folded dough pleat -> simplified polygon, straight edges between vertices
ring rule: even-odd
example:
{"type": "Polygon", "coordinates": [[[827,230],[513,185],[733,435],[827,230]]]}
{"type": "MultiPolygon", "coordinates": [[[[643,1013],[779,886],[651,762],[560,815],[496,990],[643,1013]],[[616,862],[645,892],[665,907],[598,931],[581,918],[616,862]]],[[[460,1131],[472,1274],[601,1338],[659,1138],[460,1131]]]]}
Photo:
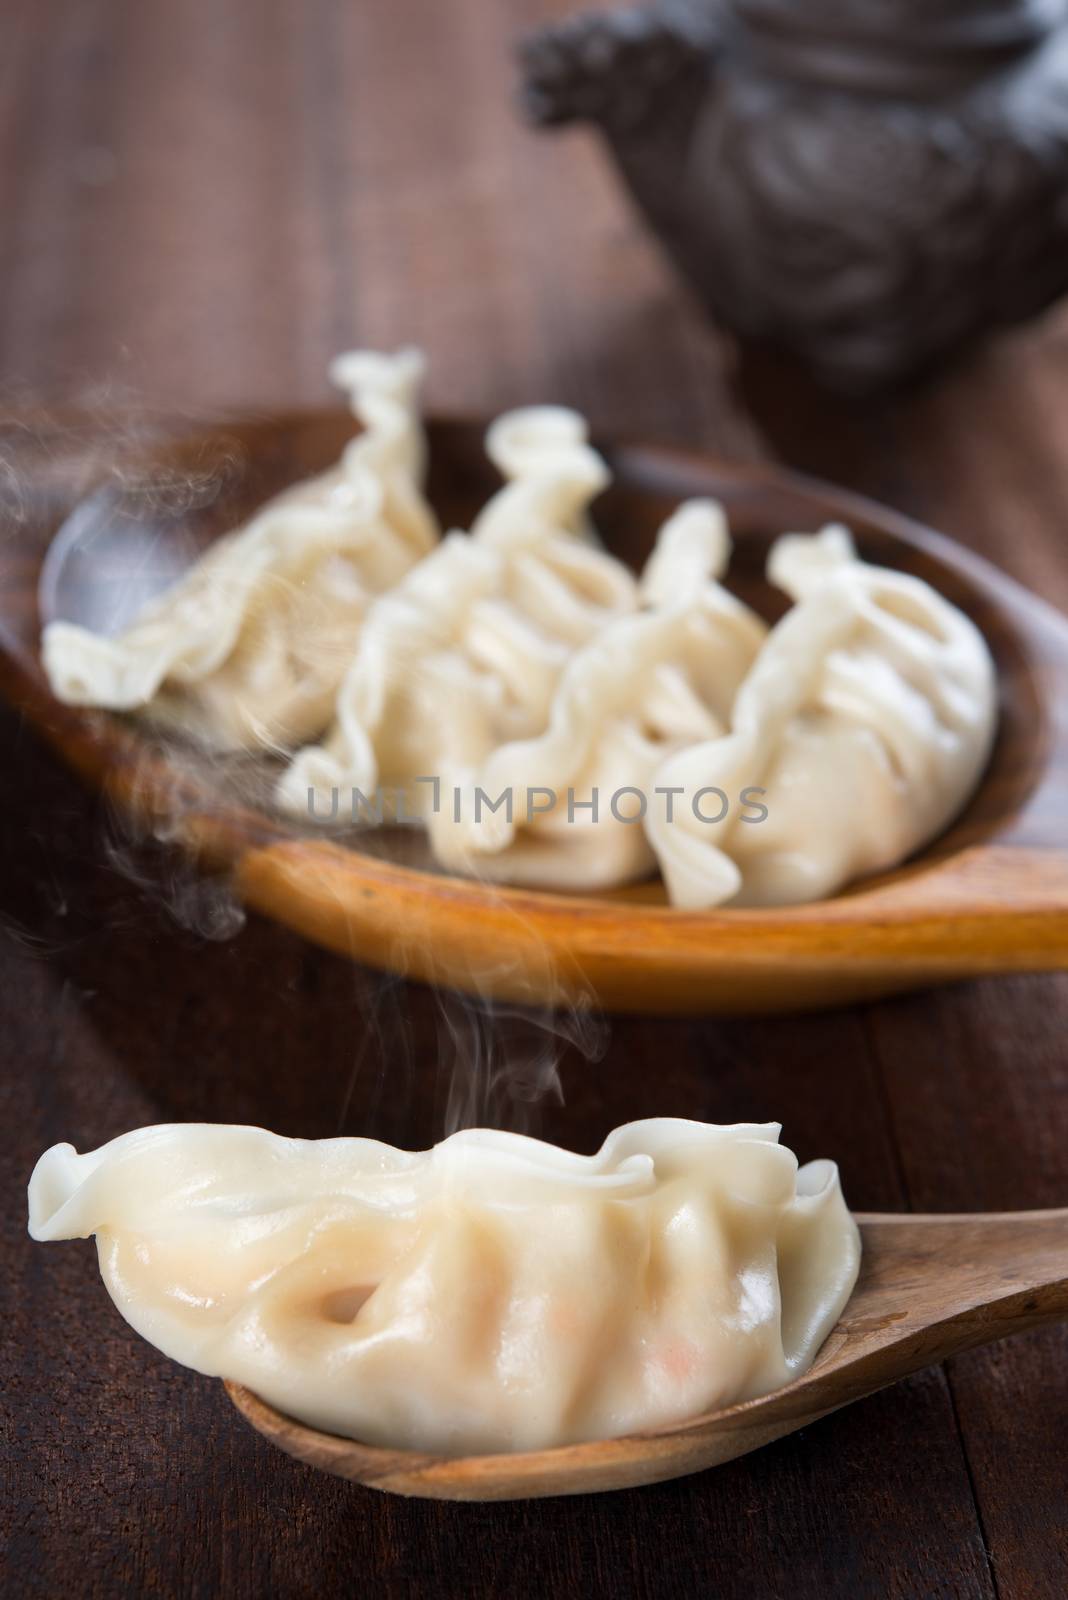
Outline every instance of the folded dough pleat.
{"type": "Polygon", "coordinates": [[[54,693],[67,703],[130,710],[153,704],[154,713],[221,747],[264,745],[289,749],[320,732],[329,720],[336,692],[353,651],[371,597],[394,584],[438,540],[436,521],[422,494],[426,446],[416,404],[424,365],[419,352],[407,350],[391,356],[361,352],[340,357],[331,374],[347,390],[363,431],[348,445],[338,466],[281,494],[262,508],[244,528],[217,542],[175,585],[147,606],[127,630],[115,638],[100,637],[67,622],[53,622],[44,629],[41,654],[54,693]]]}
{"type": "Polygon", "coordinates": [[[642,611],[609,623],[572,657],[561,675],[544,732],[532,739],[499,745],[474,771],[449,775],[463,790],[459,807],[443,807],[427,821],[437,859],[452,869],[512,883],[587,890],[629,882],[650,873],[655,863],[642,823],[642,809],[653,805],[652,777],[668,751],[722,733],[736,690],[766,636],[763,622],[719,584],[729,559],[730,545],[722,509],[713,502],[692,501],[680,508],[662,529],[641,581],[642,611]],[[512,815],[476,805],[476,789],[492,797],[512,796],[512,815]]]}
{"type": "Polygon", "coordinates": [[[995,672],[987,646],[973,623],[920,579],[859,561],[845,529],[831,528],[816,536],[787,535],[772,548],[768,574],[797,602],[770,634],[737,696],[729,733],[668,756],[655,781],[681,791],[670,824],[659,811],[651,812],[646,828],[673,903],[690,908],[722,904],[781,904],[821,899],[856,877],[882,870],[902,860],[943,829],[973,791],[990,753],[996,718],[995,672]],[[766,817],[752,821],[736,810],[718,824],[703,823],[691,802],[700,789],[713,786],[734,794],[747,787],[760,788],[766,817]]]}
{"type": "Polygon", "coordinates": [[[638,604],[637,582],[624,564],[579,537],[589,501],[608,481],[604,463],[588,444],[583,419],[561,408],[539,407],[502,416],[489,431],[486,448],[509,480],[480,513],[468,535],[456,531],[369,610],[354,658],[337,695],[335,723],[324,743],[299,751],[279,783],[277,798],[288,810],[332,817],[341,790],[367,796],[384,789],[404,791],[410,813],[432,806],[434,789],[416,786],[416,779],[434,777],[440,790],[479,763],[500,741],[543,729],[556,683],[574,647],[638,604]]]}

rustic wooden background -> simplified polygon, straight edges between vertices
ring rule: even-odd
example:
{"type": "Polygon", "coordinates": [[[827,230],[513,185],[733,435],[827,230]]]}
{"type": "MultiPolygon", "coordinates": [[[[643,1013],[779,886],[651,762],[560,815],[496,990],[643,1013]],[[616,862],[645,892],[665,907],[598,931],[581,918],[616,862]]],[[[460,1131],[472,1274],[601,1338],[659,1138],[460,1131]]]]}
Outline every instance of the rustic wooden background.
{"type": "MultiPolygon", "coordinates": [[[[24,1233],[24,1185],[35,1156],[56,1139],[88,1148],[132,1126],[159,1119],[251,1120],[296,1135],[362,1131],[417,1144],[440,1133],[453,1030],[487,1033],[486,1024],[424,994],[362,973],[235,909],[164,855],[138,850],[10,713],[2,720],[0,968],[4,1479],[1,1491],[11,1594],[546,1596],[1050,1596],[1068,1595],[1066,1331],[1029,1336],[927,1373],[751,1458],[688,1481],[611,1497],[481,1508],[399,1502],[316,1475],[277,1455],[232,1414],[220,1386],[173,1367],[126,1329],[104,1296],[90,1246],[32,1247],[24,1233]]],[[[586,134],[535,138],[515,118],[509,53],[516,34],[552,13],[540,0],[5,0],[0,11],[0,398],[6,406],[75,399],[198,414],[325,399],[324,364],[340,347],[420,342],[432,357],[431,404],[475,412],[548,397],[586,409],[601,429],[784,460],[873,493],[955,535],[1068,609],[1068,316],[1003,337],[928,386],[875,407],[833,404],[770,359],[741,355],[702,321],[619,196],[602,153],[586,134]]],[[[715,1119],[779,1117],[801,1156],[835,1155],[858,1208],[983,1209],[1063,1204],[1068,1197],[1067,978],[991,981],[801,1020],[616,1022],[602,1060],[563,1041],[559,1097],[529,1107],[524,1081],[497,1087],[501,1116],[588,1150],[619,1120],[662,1112],[715,1119]]],[[[556,1046],[534,1027],[516,1022],[498,1057],[542,1055],[556,1046]]]]}

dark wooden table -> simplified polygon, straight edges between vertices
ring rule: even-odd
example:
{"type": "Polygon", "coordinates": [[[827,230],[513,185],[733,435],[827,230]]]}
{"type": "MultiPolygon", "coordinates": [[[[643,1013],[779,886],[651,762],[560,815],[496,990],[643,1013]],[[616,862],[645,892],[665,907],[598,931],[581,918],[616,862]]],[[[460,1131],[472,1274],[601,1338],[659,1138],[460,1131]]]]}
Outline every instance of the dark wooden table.
{"type": "MultiPolygon", "coordinates": [[[[33,1247],[25,1235],[24,1184],[36,1155],[59,1138],[87,1149],[130,1127],[166,1118],[253,1121],[290,1134],[368,1133],[419,1145],[440,1134],[457,1028],[492,1036],[486,1019],[356,969],[235,908],[165,854],[136,846],[10,713],[2,721],[0,1024],[2,1051],[4,1518],[11,1595],[335,1595],[876,1596],[1066,1596],[1067,1331],[1051,1331],[958,1359],[739,1463],[690,1480],[615,1496],[493,1507],[411,1504],[347,1486],[290,1463],[243,1426],[217,1385],[171,1365],[126,1329],[100,1286],[91,1246],[33,1247]]],[[[548,397],[586,409],[601,429],[783,459],[885,498],[985,552],[1024,582],[1068,608],[1068,316],[1002,338],[929,386],[877,406],[836,405],[770,359],[740,355],[696,314],[617,193],[599,149],[584,135],[537,140],[513,116],[510,41],[551,9],[533,0],[232,0],[5,0],[0,16],[0,383],[4,403],[125,403],[193,414],[323,399],[328,356],[349,344],[422,343],[432,357],[431,404],[476,412],[548,397]]],[[[801,1156],[834,1155],[857,1208],[990,1209],[1063,1204],[1068,1197],[1067,978],[984,982],[824,1016],[762,1021],[615,1021],[603,1060],[563,1040],[557,1096],[526,1104],[528,1072],[496,1097],[500,1117],[588,1151],[620,1120],[663,1112],[719,1120],[778,1117],[801,1156]]],[[[520,1023],[522,1058],[552,1041],[520,1023]]]]}

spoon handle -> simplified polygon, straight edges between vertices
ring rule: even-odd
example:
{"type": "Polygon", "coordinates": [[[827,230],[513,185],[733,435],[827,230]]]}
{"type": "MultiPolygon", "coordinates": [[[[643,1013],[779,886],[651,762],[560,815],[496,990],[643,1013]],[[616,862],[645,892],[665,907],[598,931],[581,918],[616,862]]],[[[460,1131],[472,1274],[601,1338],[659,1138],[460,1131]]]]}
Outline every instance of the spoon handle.
{"type": "Polygon", "coordinates": [[[1026,1212],[952,1215],[858,1215],[865,1249],[862,1275],[866,1293],[856,1298],[864,1313],[853,1323],[848,1309],[843,1320],[851,1335],[877,1347],[921,1343],[926,1361],[933,1361],[1030,1327],[1068,1317],[1068,1209],[1026,1212]],[[876,1324],[886,1321],[882,1336],[876,1324]]]}

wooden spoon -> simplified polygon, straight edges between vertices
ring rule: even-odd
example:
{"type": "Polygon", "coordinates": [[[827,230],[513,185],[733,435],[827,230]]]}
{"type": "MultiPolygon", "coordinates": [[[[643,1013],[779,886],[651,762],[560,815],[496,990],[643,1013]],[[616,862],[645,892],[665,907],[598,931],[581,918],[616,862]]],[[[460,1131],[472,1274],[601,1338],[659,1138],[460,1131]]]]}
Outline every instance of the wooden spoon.
{"type": "Polygon", "coordinates": [[[922,1368],[973,1347],[1068,1316],[1068,1209],[981,1215],[860,1215],[864,1252],[859,1282],[847,1307],[807,1374],[781,1390],[680,1424],[619,1438],[533,1452],[454,1458],[372,1446],[320,1432],[287,1417],[238,1384],[226,1382],[227,1394],[248,1422],[281,1449],[315,1467],[384,1491],[430,1498],[485,1501],[597,1492],[665,1480],[716,1465],[758,1448],[922,1368]]]}

